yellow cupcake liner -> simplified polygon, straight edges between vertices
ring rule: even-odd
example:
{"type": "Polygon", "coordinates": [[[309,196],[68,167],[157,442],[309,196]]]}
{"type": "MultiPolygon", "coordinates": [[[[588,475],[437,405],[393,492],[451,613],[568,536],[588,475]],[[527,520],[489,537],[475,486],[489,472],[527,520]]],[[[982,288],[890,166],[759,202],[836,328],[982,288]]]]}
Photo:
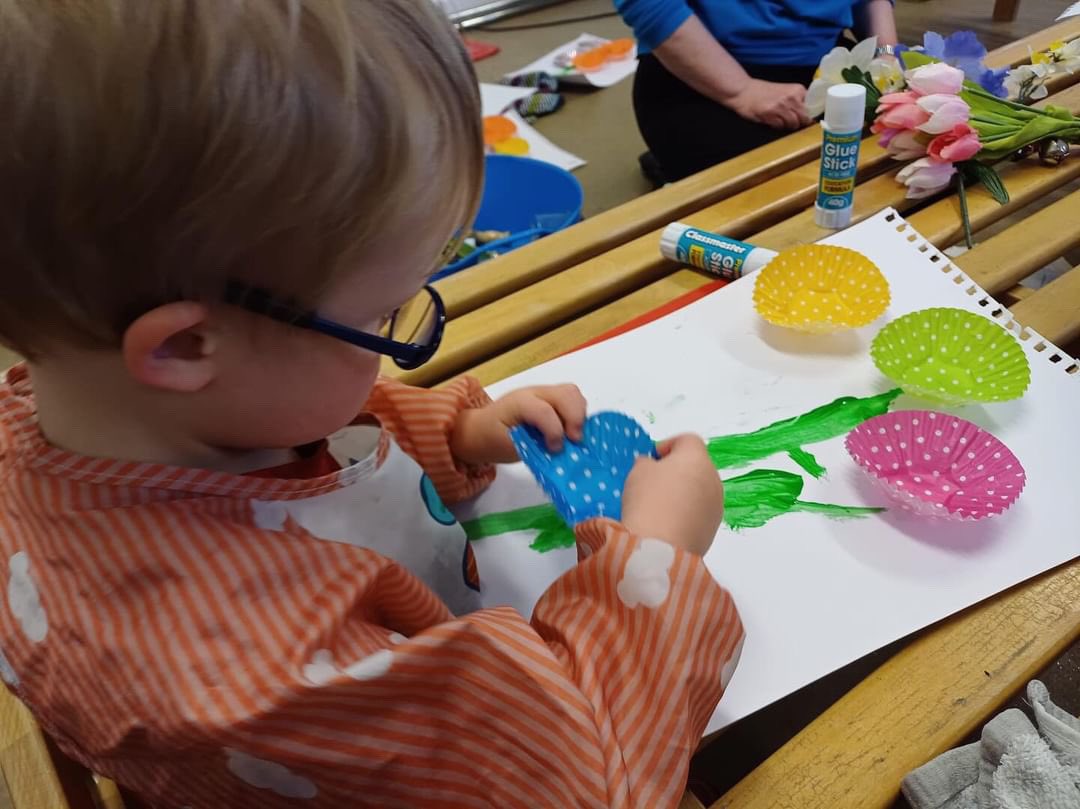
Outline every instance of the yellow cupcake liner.
{"type": "Polygon", "coordinates": [[[861,253],[842,247],[815,244],[796,247],[782,252],[757,273],[753,297],[756,310],[767,321],[776,325],[813,333],[830,333],[868,325],[884,313],[891,300],[888,282],[877,266],[861,253]]]}

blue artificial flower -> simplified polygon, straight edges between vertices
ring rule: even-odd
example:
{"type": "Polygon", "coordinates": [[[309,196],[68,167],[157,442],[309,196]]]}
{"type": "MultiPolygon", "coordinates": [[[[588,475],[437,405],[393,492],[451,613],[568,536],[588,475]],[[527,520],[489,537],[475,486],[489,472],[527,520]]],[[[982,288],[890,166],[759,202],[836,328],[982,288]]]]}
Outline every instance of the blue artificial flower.
{"type": "Polygon", "coordinates": [[[963,70],[967,79],[979,85],[988,92],[998,97],[1005,98],[1008,94],[1005,85],[1005,79],[1008,69],[993,70],[986,67],[984,60],[987,55],[987,51],[973,31],[960,31],[945,37],[933,32],[924,33],[922,50],[929,56],[963,70]]]}

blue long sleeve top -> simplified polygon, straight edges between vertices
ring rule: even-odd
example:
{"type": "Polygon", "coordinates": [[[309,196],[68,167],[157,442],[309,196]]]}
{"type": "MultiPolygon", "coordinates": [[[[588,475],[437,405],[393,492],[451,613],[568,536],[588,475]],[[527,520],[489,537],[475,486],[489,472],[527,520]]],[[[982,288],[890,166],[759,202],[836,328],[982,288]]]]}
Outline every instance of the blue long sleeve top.
{"type": "Polygon", "coordinates": [[[715,38],[742,64],[814,66],[835,45],[840,33],[854,24],[854,10],[869,0],[615,0],[615,7],[625,21],[633,30],[639,44],[639,53],[646,53],[661,44],[692,14],[696,14],[715,38]]]}

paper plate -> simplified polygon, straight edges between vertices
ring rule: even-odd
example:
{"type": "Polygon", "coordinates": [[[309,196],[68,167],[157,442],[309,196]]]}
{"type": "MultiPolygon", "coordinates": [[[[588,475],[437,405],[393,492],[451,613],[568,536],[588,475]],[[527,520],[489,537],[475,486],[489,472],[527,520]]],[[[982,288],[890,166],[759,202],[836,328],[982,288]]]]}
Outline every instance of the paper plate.
{"type": "Polygon", "coordinates": [[[987,318],[967,310],[952,308],[931,308],[910,313],[886,325],[872,343],[871,354],[878,369],[909,393],[932,401],[953,404],[1005,401],[1021,397],[1029,386],[1031,376],[1028,358],[1017,340],[1005,329],[987,318]]]}
{"type": "Polygon", "coordinates": [[[897,411],[872,418],[853,430],[844,441],[847,451],[866,473],[906,509],[921,515],[956,520],[976,520],[1003,513],[1018,499],[1025,485],[1026,475],[1021,463],[1001,441],[972,422],[945,413],[933,411],[897,411]]]}
{"type": "Polygon", "coordinates": [[[881,271],[865,256],[850,249],[828,245],[804,245],[780,253],[757,273],[753,297],[756,310],[767,321],[777,325],[814,333],[827,333],[865,326],[883,314],[890,302],[889,286],[881,271]]]}
{"type": "Polygon", "coordinates": [[[522,460],[530,470],[561,516],[571,526],[594,517],[602,516],[621,519],[622,491],[627,476],[639,456],[656,455],[655,445],[645,429],[628,415],[605,411],[589,417],[585,423],[582,443],[566,441],[561,452],[549,453],[542,435],[532,427],[521,426],[511,429],[510,434],[522,460]]]}

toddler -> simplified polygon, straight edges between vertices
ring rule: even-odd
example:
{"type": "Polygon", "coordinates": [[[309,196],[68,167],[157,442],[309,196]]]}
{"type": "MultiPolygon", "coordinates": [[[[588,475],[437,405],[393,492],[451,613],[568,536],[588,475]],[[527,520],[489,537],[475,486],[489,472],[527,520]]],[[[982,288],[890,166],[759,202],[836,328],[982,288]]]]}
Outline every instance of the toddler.
{"type": "Polygon", "coordinates": [[[641,460],[626,483],[624,521],[593,520],[577,526],[581,563],[551,586],[529,620],[508,608],[479,609],[479,575],[461,529],[444,504],[475,496],[494,476],[494,464],[517,460],[507,430],[523,422],[539,428],[552,448],[581,436],[586,404],[574,386],[524,389],[493,402],[467,377],[430,392],[378,377],[380,355],[410,369],[431,358],[442,336],[444,305],[424,280],[476,209],[483,177],[477,82],[458,37],[429,0],[0,0],[0,342],[27,358],[0,385],[0,573],[8,594],[0,609],[0,674],[64,752],[158,808],[395,807],[675,807],[690,759],[737,658],[743,634],[733,603],[701,562],[721,519],[723,490],[699,438],[666,441],[659,460],[641,460]]]}

